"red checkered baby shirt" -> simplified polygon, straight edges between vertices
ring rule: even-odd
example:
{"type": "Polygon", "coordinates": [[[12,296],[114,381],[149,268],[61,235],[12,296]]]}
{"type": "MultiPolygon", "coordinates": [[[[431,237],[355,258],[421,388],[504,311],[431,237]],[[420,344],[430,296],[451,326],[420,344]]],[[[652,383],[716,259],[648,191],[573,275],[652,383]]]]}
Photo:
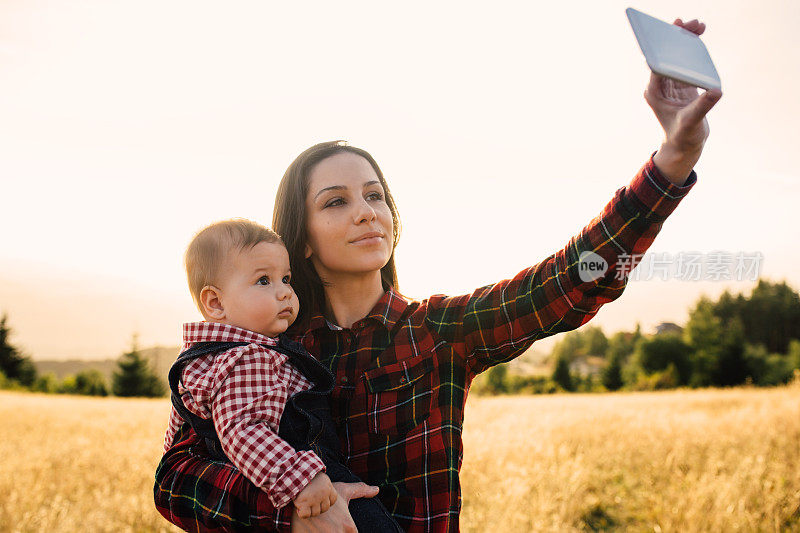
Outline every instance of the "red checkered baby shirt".
{"type": "MultiPolygon", "coordinates": [[[[249,342],[248,346],[241,346],[213,355],[195,359],[188,363],[182,374],[183,386],[179,389],[183,401],[188,410],[205,419],[212,418],[224,452],[235,466],[252,482],[266,492],[274,507],[286,506],[325,467],[320,458],[312,451],[296,451],[277,435],[281,416],[288,398],[298,392],[310,389],[312,385],[295,367],[287,362],[287,356],[262,345],[276,346],[277,340],[239,327],[210,322],[184,323],[182,351],[199,342],[249,342]]],[[[164,451],[168,449],[183,420],[173,407],[164,443],[164,451]]]]}

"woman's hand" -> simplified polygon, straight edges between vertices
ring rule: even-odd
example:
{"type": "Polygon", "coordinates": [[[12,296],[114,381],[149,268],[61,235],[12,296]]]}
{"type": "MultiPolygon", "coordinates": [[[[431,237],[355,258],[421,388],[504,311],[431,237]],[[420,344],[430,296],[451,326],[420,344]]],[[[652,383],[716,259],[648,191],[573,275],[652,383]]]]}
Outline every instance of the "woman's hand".
{"type": "MultiPolygon", "coordinates": [[[[696,87],[651,73],[650,81],[644,96],[665,131],[666,138],[654,158],[655,165],[663,175],[676,185],[683,185],[700,157],[705,141],[709,134],[709,127],[705,116],[721,97],[723,92],[716,90],[709,90],[700,95],[696,87]]],[[[674,23],[700,36],[704,31],[706,25],[695,19],[685,23],[679,18],[674,23]]]]}
{"type": "Polygon", "coordinates": [[[365,497],[375,497],[378,493],[378,488],[364,483],[345,483],[337,482],[332,484],[338,493],[335,503],[326,511],[317,516],[309,518],[300,518],[296,512],[292,513],[291,529],[293,533],[358,533],[348,509],[350,499],[365,497]]]}

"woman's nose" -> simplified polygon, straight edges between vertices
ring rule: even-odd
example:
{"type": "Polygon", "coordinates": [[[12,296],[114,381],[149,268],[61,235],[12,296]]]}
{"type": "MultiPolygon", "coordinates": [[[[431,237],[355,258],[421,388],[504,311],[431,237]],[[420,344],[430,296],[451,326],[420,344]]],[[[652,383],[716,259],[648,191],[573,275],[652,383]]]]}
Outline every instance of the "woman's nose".
{"type": "Polygon", "coordinates": [[[363,200],[358,204],[355,218],[357,223],[361,223],[367,221],[371,221],[376,218],[376,214],[373,208],[369,204],[366,200],[363,200]]]}

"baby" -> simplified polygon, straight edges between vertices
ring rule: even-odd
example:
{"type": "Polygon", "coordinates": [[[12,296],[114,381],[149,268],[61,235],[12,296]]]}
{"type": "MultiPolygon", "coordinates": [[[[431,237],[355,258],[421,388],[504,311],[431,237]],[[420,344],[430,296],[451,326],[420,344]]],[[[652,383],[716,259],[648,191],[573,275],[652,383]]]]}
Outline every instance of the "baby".
{"type": "MultiPolygon", "coordinates": [[[[331,481],[356,482],[360,480],[341,463],[338,442],[326,399],[333,386],[333,374],[297,344],[281,335],[296,319],[300,305],[291,285],[291,274],[288,254],[280,238],[272,230],[247,220],[238,219],[211,224],[196,235],[186,251],[186,267],[191,293],[205,321],[183,324],[183,351],[169,373],[173,406],[163,448],[168,449],[183,421],[189,422],[217,459],[229,461],[266,494],[276,509],[292,502],[299,516],[305,518],[324,513],[338,498],[331,481]]],[[[359,530],[401,531],[386,509],[376,498],[351,500],[350,511],[359,530]]]]}

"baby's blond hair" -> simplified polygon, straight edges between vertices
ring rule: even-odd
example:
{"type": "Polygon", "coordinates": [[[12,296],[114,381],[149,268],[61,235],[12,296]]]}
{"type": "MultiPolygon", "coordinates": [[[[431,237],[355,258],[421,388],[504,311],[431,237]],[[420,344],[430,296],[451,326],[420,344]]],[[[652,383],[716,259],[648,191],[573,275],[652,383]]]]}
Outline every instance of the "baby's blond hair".
{"type": "Polygon", "coordinates": [[[220,269],[223,264],[225,256],[233,251],[239,251],[253,247],[261,242],[276,243],[283,244],[279,236],[271,229],[246,219],[237,218],[214,223],[204,228],[195,235],[187,248],[185,255],[185,264],[190,291],[195,302],[201,312],[203,311],[200,299],[201,290],[206,286],[214,284],[219,274],[220,269]]]}

